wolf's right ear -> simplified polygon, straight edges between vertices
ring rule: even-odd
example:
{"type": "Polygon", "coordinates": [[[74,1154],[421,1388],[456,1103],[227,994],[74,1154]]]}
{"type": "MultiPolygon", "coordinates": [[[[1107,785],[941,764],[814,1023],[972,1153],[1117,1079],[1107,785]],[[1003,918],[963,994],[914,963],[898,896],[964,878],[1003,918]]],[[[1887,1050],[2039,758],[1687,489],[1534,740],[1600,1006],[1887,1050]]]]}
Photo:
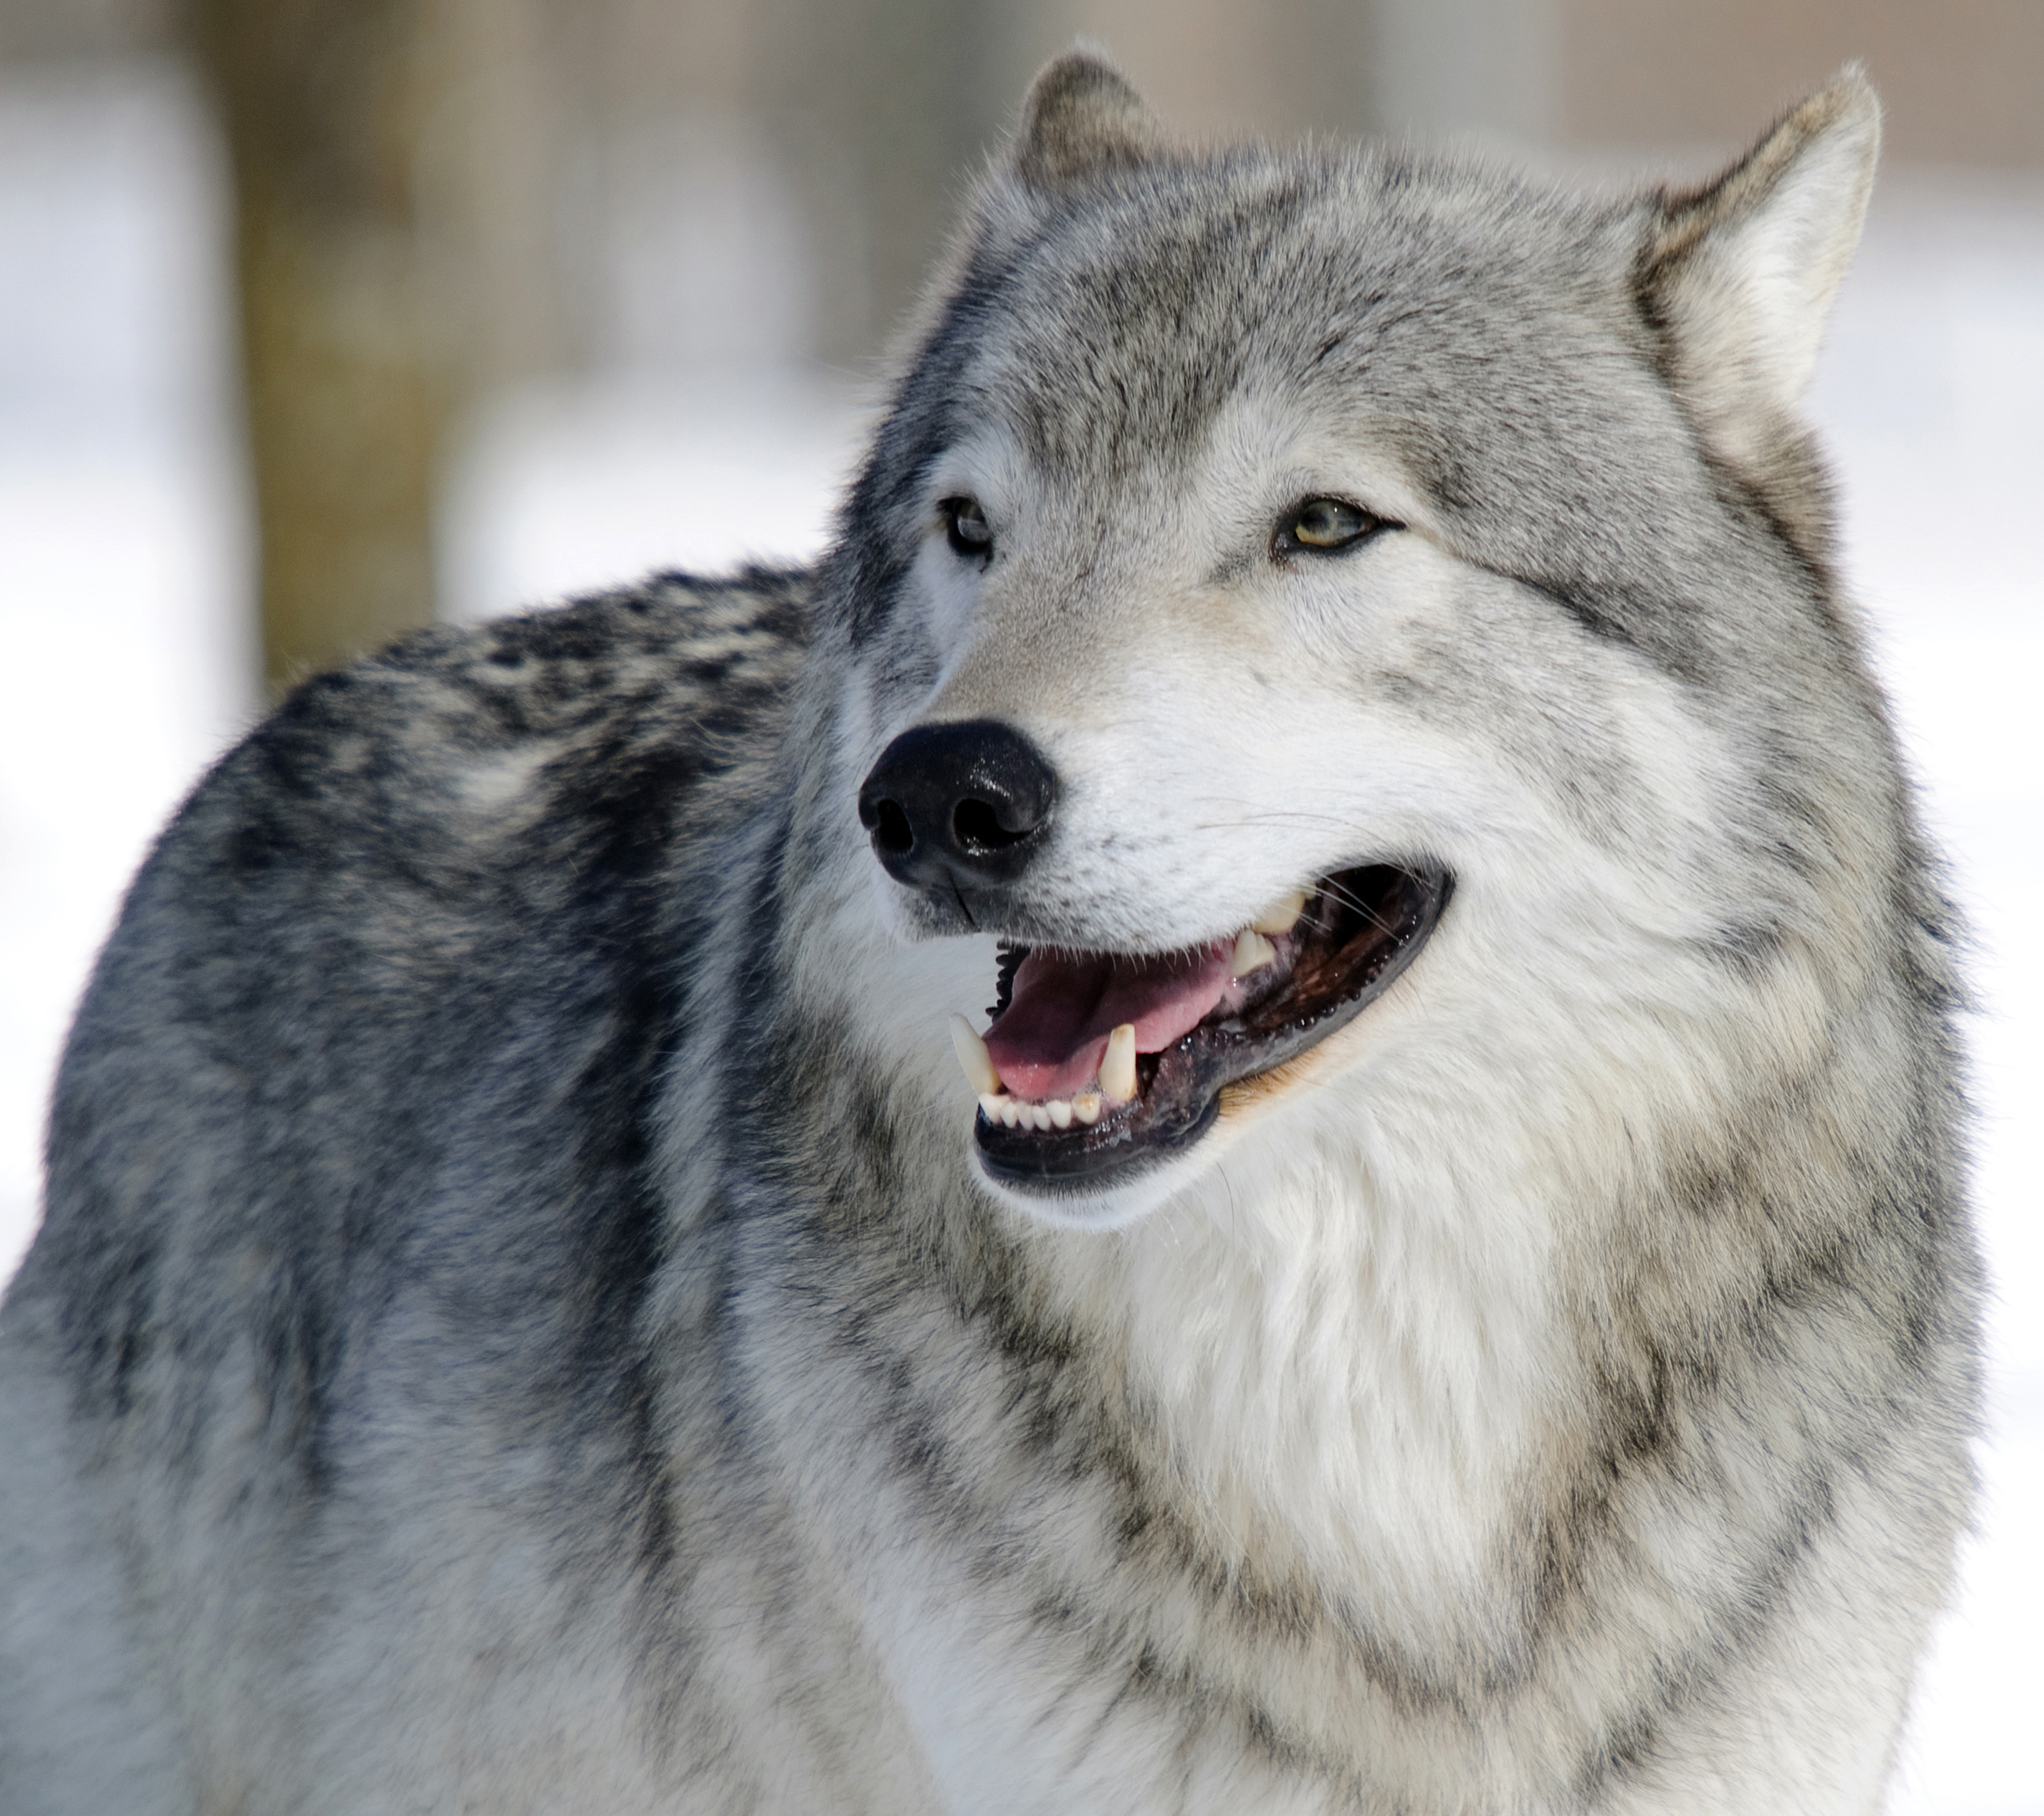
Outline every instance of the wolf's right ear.
{"type": "Polygon", "coordinates": [[[1112,66],[1092,51],[1078,50],[1055,59],[1039,74],[1028,93],[1012,159],[1013,173],[1024,187],[1042,196],[1052,196],[1101,173],[1138,166],[1157,155],[1165,145],[1163,133],[1129,83],[1112,66]]]}
{"type": "Polygon", "coordinates": [[[1748,154],[1714,181],[1689,194],[1662,195],[1639,271],[1642,298],[1669,337],[1674,383],[1710,441],[1733,460],[1763,464],[1814,371],[1823,324],[1859,237],[1881,140],[1881,106],[1865,75],[1856,67],[1792,112],[1748,154]]]}

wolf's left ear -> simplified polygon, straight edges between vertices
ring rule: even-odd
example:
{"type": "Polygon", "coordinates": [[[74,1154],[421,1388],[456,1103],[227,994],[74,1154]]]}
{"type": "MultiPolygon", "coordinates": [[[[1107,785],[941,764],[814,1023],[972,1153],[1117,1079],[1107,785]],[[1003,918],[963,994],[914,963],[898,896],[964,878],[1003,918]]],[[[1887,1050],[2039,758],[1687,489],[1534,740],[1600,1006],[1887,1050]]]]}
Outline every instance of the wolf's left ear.
{"type": "Polygon", "coordinates": [[[1642,266],[1642,294],[1669,337],[1677,388],[1698,414],[1707,437],[1725,454],[1739,460],[1764,459],[1813,372],[1823,321],[1859,237],[1881,137],[1880,102],[1863,73],[1853,65],[1832,85],[1803,103],[1728,171],[1700,190],[1662,196],[1642,266]]]}
{"type": "Polygon", "coordinates": [[[1101,56],[1083,48],[1058,57],[1039,74],[1028,93],[1012,155],[1012,171],[1027,189],[1047,197],[1111,170],[1139,165],[1164,148],[1164,133],[1125,78],[1101,56]]]}

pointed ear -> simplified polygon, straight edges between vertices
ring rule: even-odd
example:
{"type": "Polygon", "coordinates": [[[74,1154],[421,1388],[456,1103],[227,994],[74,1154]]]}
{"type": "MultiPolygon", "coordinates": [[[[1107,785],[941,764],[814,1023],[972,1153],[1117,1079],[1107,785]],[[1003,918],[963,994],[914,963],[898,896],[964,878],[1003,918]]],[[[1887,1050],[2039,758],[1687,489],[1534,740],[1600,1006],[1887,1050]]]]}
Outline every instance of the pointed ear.
{"type": "Polygon", "coordinates": [[[1640,271],[1643,298],[1669,337],[1677,387],[1720,452],[1742,462],[1762,461],[1785,429],[1814,369],[1823,323],[1859,237],[1880,143],[1880,103],[1862,72],[1853,65],[1835,83],[1796,108],[1742,160],[1698,191],[1662,196],[1640,271]]]}
{"type": "Polygon", "coordinates": [[[1052,195],[1101,173],[1139,165],[1159,153],[1165,144],[1162,130],[1125,79],[1098,54],[1082,48],[1055,60],[1039,73],[1028,91],[1012,156],[1013,172],[1025,187],[1041,195],[1052,195]]]}

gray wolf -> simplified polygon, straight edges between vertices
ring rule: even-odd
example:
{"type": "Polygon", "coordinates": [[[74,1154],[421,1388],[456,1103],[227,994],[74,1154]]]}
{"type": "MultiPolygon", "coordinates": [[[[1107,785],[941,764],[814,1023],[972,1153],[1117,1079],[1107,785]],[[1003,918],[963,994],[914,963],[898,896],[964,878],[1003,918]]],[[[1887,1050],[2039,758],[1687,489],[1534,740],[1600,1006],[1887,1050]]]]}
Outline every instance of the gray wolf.
{"type": "Polygon", "coordinates": [[[1861,220],[1879,137],[1875,98],[1850,72],[1706,186],[1595,198],[1418,153],[1178,149],[1109,67],[1082,53],[1047,69],[928,300],[828,555],[813,570],[670,578],[474,630],[432,632],[306,685],[203,781],[142,869],[79,1015],[51,1112],[47,1221],[5,1310],[0,1806],[44,1812],[1825,1812],[1874,1810],[1969,1499],[1979,1274],[1965,1205],[1957,929],[1833,565],[1826,479],[1796,404],[1861,220]]]}

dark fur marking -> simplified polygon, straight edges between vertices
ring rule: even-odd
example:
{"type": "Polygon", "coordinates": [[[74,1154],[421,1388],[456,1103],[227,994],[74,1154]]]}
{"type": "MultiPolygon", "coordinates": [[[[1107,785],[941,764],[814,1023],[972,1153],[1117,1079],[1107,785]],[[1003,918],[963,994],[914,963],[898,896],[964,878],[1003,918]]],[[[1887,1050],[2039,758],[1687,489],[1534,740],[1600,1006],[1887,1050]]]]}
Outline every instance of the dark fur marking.
{"type": "Polygon", "coordinates": [[[1515,575],[1506,575],[1544,597],[1600,639],[1646,654],[1628,615],[1612,610],[1584,590],[1566,588],[1558,584],[1515,575]]]}
{"type": "MultiPolygon", "coordinates": [[[[74,1289],[60,1308],[60,1328],[83,1409],[123,1418],[135,1408],[136,1383],[154,1355],[154,1311],[161,1283],[161,1245],[148,1231],[127,1228],[97,1232],[101,1240],[87,1246],[79,1241],[80,1218],[48,1228],[52,1253],[44,1260],[68,1276],[74,1289]]],[[[53,1119],[52,1145],[67,1141],[70,1130],[53,1119]]]]}
{"type": "Polygon", "coordinates": [[[1786,931],[1777,922],[1749,919],[1721,924],[1704,947],[1714,960],[1750,983],[1760,984],[1781,956],[1786,945],[1786,931]]]}

